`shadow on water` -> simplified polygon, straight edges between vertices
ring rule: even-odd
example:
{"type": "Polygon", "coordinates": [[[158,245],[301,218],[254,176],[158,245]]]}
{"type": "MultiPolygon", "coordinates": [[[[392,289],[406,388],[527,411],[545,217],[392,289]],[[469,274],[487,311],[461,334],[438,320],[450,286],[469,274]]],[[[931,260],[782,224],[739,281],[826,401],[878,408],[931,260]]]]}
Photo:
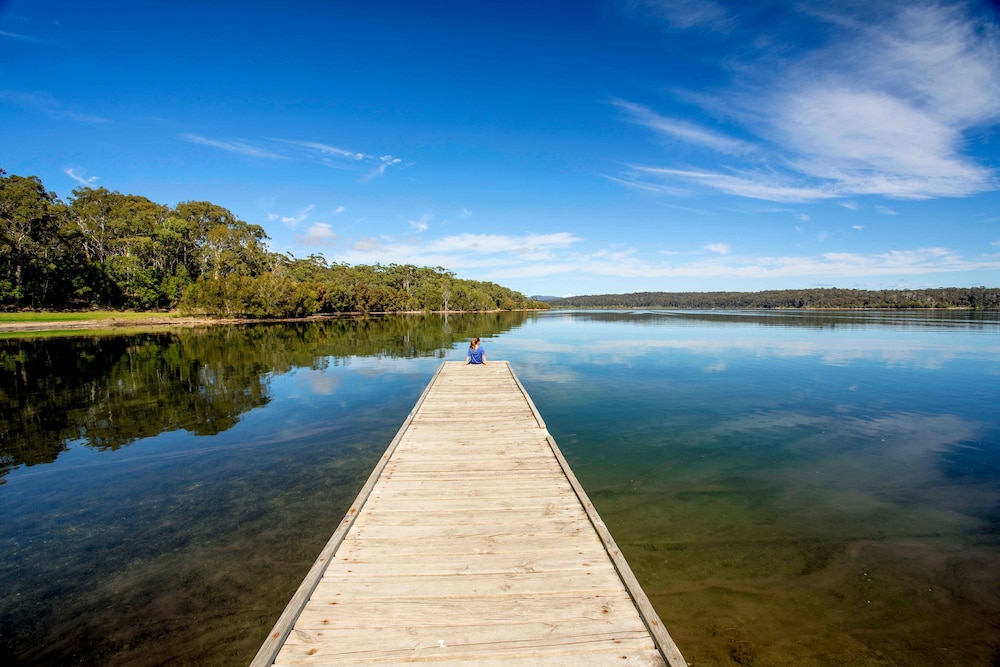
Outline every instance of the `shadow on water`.
{"type": "Polygon", "coordinates": [[[137,334],[0,341],[0,475],[0,516],[0,660],[6,665],[239,665],[248,663],[443,357],[462,358],[464,344],[473,334],[488,339],[521,326],[531,315],[524,313],[341,319],[291,324],[253,324],[137,334]]]}

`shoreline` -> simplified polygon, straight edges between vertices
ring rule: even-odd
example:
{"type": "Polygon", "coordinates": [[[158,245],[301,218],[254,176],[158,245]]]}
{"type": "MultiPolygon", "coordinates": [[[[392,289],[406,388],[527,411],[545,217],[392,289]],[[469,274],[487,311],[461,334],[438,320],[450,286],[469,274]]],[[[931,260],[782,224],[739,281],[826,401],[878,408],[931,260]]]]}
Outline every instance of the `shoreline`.
{"type": "Polygon", "coordinates": [[[246,318],[195,316],[187,316],[109,317],[93,319],[37,321],[0,321],[0,335],[21,333],[75,331],[112,331],[124,329],[163,328],[175,327],[186,328],[217,325],[306,322],[331,320],[350,317],[393,316],[435,314],[441,315],[475,313],[506,312],[498,309],[487,311],[428,311],[372,312],[368,313],[352,312],[319,314],[295,318],[246,318]]]}

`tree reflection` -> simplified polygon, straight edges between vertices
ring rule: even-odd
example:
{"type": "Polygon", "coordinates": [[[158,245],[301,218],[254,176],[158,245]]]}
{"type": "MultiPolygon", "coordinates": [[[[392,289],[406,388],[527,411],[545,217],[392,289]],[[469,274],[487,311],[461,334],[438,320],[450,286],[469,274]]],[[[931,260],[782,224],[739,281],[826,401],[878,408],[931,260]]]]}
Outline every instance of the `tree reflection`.
{"type": "Polygon", "coordinates": [[[0,340],[0,479],[15,467],[52,462],[76,440],[90,447],[113,450],[162,432],[182,429],[198,435],[212,435],[233,427],[244,413],[269,402],[269,378],[297,367],[319,368],[347,357],[443,357],[456,342],[475,336],[490,337],[519,326],[532,314],[521,312],[496,312],[441,316],[435,315],[344,318],[304,322],[222,326],[123,335],[0,340]]]}
{"type": "Polygon", "coordinates": [[[749,323],[764,327],[820,329],[851,328],[870,328],[874,326],[915,327],[927,326],[977,329],[995,328],[1000,321],[998,313],[990,311],[961,311],[961,317],[956,317],[956,311],[940,310],[775,310],[768,311],[754,310],[704,311],[663,309],[655,310],[555,310],[552,316],[570,317],[584,321],[608,323],[624,323],[639,326],[658,326],[682,324],[734,324],[742,326],[749,323]]]}

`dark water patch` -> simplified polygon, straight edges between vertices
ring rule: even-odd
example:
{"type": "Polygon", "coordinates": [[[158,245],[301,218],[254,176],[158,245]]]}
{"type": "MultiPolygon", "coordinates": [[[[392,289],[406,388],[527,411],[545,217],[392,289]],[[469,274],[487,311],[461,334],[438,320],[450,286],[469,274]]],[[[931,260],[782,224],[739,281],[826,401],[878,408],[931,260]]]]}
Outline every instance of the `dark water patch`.
{"type": "Polygon", "coordinates": [[[1000,479],[1000,434],[985,434],[983,439],[961,441],[941,455],[941,470],[949,478],[957,480],[982,481],[982,480],[994,482],[1000,479]]]}

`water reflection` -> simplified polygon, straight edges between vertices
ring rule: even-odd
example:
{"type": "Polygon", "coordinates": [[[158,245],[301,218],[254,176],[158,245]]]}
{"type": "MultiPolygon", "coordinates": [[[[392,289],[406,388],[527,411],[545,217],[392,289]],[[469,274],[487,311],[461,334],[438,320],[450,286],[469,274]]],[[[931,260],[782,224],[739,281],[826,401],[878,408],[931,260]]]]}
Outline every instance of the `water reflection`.
{"type": "Polygon", "coordinates": [[[213,435],[232,427],[244,413],[268,403],[270,378],[297,367],[316,368],[352,357],[441,357],[456,341],[476,335],[491,337],[522,324],[529,314],[507,312],[438,317],[346,318],[290,324],[261,324],[190,329],[168,332],[80,338],[0,339],[0,453],[0,477],[19,466],[53,462],[73,441],[102,450],[113,450],[163,432],[182,429],[197,435],[213,435]]]}
{"type": "Polygon", "coordinates": [[[1000,639],[1000,425],[1000,328],[995,314],[970,319],[966,314],[827,313],[812,315],[768,313],[585,313],[559,313],[511,335],[519,343],[519,375],[686,657],[692,664],[877,665],[998,664],[1000,639]]]}
{"type": "Polygon", "coordinates": [[[450,318],[385,318],[1,343],[4,485],[0,485],[0,656],[6,664],[246,664],[442,359],[460,360],[471,335],[483,336],[492,358],[509,359],[686,656],[693,664],[874,665],[989,664],[1000,641],[1000,335],[996,314],[782,313],[555,312],[450,318]]]}
{"type": "MultiPolygon", "coordinates": [[[[683,363],[685,358],[696,359],[704,372],[719,373],[747,360],[794,360],[840,366],[875,363],[888,367],[940,369],[959,362],[992,365],[993,372],[1000,373],[1000,312],[869,313],[857,311],[811,313],[765,312],[734,313],[645,311],[636,312],[604,311],[563,311],[544,316],[540,327],[532,327],[533,339],[523,341],[524,352],[539,359],[582,360],[589,364],[638,366],[649,363],[662,366],[683,363]],[[573,324],[604,324],[600,327],[577,326],[573,324]]],[[[567,382],[580,381],[566,367],[555,369],[567,382]]]]}
{"type": "Polygon", "coordinates": [[[809,329],[860,328],[869,329],[876,326],[954,328],[974,330],[995,331],[1000,327],[1000,312],[994,311],[909,310],[842,310],[800,310],[693,311],[647,310],[614,310],[610,311],[557,311],[550,316],[605,323],[621,323],[638,326],[681,326],[688,324],[696,326],[707,323],[737,325],[743,327],[748,325],[786,327],[800,327],[809,329]]]}

